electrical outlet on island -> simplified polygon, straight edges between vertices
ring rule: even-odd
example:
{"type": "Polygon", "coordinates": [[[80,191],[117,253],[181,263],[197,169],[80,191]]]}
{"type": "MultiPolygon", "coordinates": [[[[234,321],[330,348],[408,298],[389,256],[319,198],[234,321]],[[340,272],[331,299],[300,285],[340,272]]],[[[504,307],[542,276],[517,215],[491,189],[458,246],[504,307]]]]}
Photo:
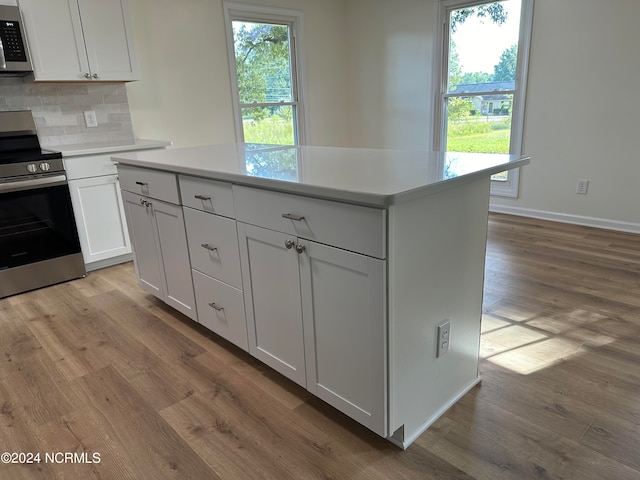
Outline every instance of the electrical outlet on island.
{"type": "Polygon", "coordinates": [[[447,319],[441,324],[437,328],[437,339],[438,343],[437,346],[436,357],[438,358],[445,354],[449,351],[450,347],[450,337],[451,323],[449,319],[447,319]]]}

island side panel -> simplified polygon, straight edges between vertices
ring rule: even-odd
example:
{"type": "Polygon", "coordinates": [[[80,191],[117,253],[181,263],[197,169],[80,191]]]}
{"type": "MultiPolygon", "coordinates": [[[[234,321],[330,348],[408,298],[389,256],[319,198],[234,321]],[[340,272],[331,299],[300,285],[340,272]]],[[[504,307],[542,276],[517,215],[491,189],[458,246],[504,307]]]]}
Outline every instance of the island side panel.
{"type": "Polygon", "coordinates": [[[479,381],[478,370],[480,326],[481,319],[490,183],[488,176],[440,192],[391,206],[389,210],[389,328],[390,434],[403,426],[403,430],[391,440],[405,448],[459,398],[479,381]],[[450,350],[436,359],[437,339],[437,327],[447,319],[451,321],[450,350]]]}

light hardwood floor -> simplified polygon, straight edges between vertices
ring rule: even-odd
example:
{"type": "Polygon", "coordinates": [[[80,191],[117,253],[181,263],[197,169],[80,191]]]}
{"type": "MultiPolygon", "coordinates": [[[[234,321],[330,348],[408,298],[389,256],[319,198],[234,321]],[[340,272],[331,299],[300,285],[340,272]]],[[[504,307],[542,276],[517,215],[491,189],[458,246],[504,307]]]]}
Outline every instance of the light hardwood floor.
{"type": "Polygon", "coordinates": [[[481,353],[481,382],[405,451],[399,450],[235,348],[137,288],[132,263],[105,269],[80,280],[0,300],[0,452],[40,452],[42,463],[26,465],[0,464],[0,479],[361,479],[640,479],[640,236],[494,214],[490,218],[481,353]],[[100,463],[45,463],[45,453],[69,453],[99,454],[100,463]]]}

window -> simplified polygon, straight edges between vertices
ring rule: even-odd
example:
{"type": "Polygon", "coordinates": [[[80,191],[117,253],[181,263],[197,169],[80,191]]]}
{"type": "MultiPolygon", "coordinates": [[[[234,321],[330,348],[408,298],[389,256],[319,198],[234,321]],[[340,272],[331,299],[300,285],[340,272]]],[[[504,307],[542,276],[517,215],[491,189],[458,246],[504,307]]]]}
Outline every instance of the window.
{"type": "MultiPolygon", "coordinates": [[[[439,88],[436,106],[434,149],[447,151],[521,154],[522,134],[529,48],[533,13],[533,0],[506,0],[490,2],[463,0],[441,0],[439,4],[441,23],[441,47],[439,88]]],[[[513,170],[492,176],[492,194],[516,197],[518,190],[518,170],[513,170]]]]}
{"type": "Polygon", "coordinates": [[[302,14],[296,11],[225,2],[224,4],[235,119],[238,141],[250,143],[292,145],[304,144],[303,109],[301,98],[301,83],[299,74],[300,56],[300,46],[302,14]]]}

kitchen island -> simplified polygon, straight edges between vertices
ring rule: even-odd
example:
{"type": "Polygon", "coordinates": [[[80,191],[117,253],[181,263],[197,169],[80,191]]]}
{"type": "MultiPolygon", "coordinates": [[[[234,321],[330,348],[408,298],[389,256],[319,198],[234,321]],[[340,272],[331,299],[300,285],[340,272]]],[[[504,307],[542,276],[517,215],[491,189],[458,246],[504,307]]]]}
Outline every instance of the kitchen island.
{"type": "Polygon", "coordinates": [[[171,306],[235,344],[350,417],[404,449],[478,381],[478,362],[490,179],[492,174],[529,164],[529,158],[506,155],[437,153],[318,147],[280,147],[245,144],[234,144],[153,151],[116,156],[139,285],[171,306]]]}

